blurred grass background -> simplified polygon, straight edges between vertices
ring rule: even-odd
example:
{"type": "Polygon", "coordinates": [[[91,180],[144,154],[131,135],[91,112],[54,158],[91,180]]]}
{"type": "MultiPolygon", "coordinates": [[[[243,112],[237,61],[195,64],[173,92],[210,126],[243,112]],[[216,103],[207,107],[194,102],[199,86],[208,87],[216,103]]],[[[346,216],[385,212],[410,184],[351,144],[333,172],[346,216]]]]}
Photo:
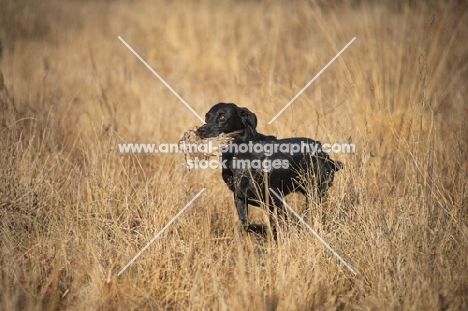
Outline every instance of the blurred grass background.
{"type": "MultiPolygon", "coordinates": [[[[118,309],[329,310],[341,309],[454,310],[468,308],[468,189],[467,180],[468,158],[468,86],[467,1],[349,1],[71,1],[6,1],[0,2],[0,168],[0,308],[6,310],[118,309]],[[280,137],[305,136],[327,142],[355,142],[357,154],[333,155],[347,166],[337,176],[326,203],[314,207],[311,225],[361,275],[354,277],[305,229],[293,225],[277,244],[241,232],[231,195],[217,171],[185,171],[183,156],[171,154],[122,156],[118,153],[117,142],[176,143],[184,131],[200,122],[118,39],[120,35],[202,116],[217,101],[233,102],[258,114],[258,131],[280,137]],[[208,191],[118,279],[116,274],[203,186],[208,191]],[[357,40],[271,125],[266,124],[354,36],[357,40]],[[324,213],[328,223],[319,222],[324,213]]],[[[298,211],[304,211],[304,198],[292,195],[286,199],[298,211]]],[[[265,214],[253,208],[251,218],[263,221],[265,214]]]]}

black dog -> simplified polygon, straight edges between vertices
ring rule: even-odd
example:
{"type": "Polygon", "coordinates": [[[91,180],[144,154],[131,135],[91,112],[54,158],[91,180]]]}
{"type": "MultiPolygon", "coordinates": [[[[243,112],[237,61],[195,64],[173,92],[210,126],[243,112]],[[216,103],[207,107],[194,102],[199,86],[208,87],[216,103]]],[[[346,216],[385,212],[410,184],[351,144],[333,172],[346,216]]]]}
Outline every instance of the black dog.
{"type": "Polygon", "coordinates": [[[320,142],[307,138],[294,138],[278,139],[274,136],[267,136],[256,132],[257,120],[256,115],[246,108],[242,108],[230,103],[218,103],[211,108],[206,115],[206,124],[198,128],[197,133],[201,138],[215,137],[222,133],[228,133],[241,130],[244,131],[234,138],[220,153],[223,179],[234,194],[235,203],[241,224],[248,231],[265,232],[265,227],[261,225],[249,224],[247,218],[248,204],[259,206],[263,203],[267,203],[270,210],[270,224],[276,239],[276,229],[273,217],[274,207],[276,206],[283,216],[282,209],[283,202],[275,196],[269,194],[268,188],[272,189],[277,193],[284,196],[292,192],[298,191],[306,196],[307,209],[309,209],[307,190],[314,186],[314,190],[319,200],[325,196],[327,188],[331,186],[334,178],[334,173],[344,166],[341,162],[332,160],[327,153],[322,151],[320,142]]]}

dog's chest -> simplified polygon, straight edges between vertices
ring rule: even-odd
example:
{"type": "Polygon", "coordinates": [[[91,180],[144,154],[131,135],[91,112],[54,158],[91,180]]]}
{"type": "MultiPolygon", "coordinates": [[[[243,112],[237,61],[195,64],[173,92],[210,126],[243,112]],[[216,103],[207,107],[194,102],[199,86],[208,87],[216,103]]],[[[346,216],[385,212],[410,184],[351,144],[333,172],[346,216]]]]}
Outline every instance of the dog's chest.
{"type": "Polygon", "coordinates": [[[223,166],[222,173],[225,182],[232,191],[242,189],[251,195],[253,190],[264,183],[265,173],[262,164],[262,162],[266,157],[257,154],[231,153],[222,153],[220,160],[223,166]]]}

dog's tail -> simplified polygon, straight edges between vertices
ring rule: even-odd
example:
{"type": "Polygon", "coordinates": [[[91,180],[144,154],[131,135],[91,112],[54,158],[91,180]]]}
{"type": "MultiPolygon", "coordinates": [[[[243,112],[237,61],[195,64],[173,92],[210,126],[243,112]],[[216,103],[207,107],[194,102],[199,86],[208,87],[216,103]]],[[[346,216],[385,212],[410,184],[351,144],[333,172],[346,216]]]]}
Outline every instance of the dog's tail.
{"type": "Polygon", "coordinates": [[[340,161],[335,161],[337,160],[333,161],[334,169],[334,171],[337,171],[344,168],[344,163],[340,161]]]}

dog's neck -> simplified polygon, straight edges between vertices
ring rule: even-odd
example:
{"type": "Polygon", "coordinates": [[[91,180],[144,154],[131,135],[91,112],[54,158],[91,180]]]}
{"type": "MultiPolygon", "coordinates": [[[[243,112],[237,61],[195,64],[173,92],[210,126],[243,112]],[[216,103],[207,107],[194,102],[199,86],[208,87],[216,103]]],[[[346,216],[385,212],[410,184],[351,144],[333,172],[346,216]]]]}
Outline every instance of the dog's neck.
{"type": "Polygon", "coordinates": [[[248,126],[242,133],[235,138],[234,137],[234,141],[239,142],[253,141],[254,142],[258,141],[258,134],[256,130],[249,126],[248,126]]]}

